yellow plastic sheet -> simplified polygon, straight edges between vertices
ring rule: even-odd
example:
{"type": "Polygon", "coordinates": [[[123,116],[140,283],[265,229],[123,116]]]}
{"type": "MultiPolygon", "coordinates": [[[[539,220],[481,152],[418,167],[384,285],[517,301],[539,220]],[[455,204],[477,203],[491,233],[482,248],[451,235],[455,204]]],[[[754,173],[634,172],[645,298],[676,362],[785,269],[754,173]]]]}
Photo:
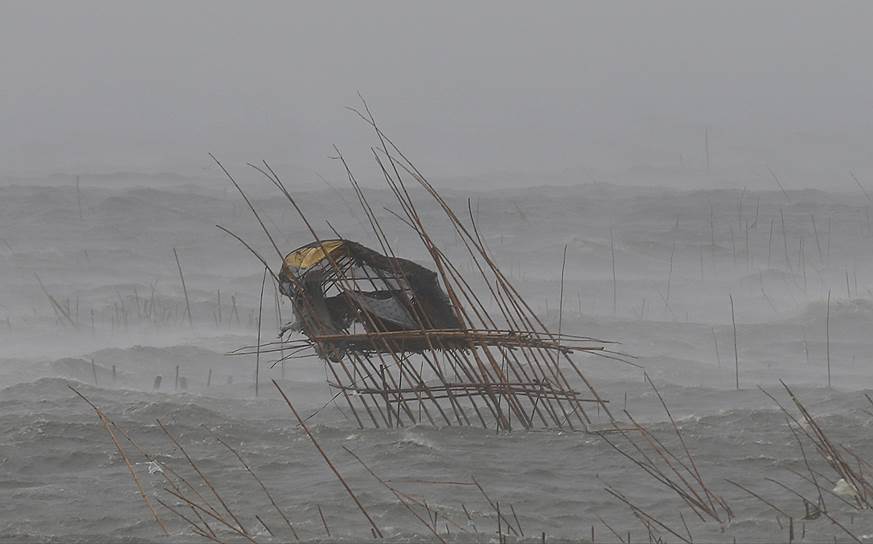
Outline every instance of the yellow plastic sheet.
{"type": "Polygon", "coordinates": [[[287,255],[284,260],[284,267],[294,269],[307,269],[319,263],[330,254],[342,247],[344,242],[340,240],[323,241],[321,246],[303,248],[295,251],[287,255]]]}

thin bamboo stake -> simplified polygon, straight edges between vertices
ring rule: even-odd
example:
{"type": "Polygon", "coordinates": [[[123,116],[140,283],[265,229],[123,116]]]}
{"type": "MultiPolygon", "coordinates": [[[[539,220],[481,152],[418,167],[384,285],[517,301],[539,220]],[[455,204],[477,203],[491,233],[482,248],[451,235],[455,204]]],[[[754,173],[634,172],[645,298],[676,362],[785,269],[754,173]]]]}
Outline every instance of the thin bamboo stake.
{"type": "Polygon", "coordinates": [[[173,251],[175,259],[179,273],[184,294],[186,303],[186,312],[189,324],[189,326],[193,328],[193,323],[188,293],[182,269],[177,251],[174,246],[173,251]]]}
{"type": "Polygon", "coordinates": [[[648,374],[644,373],[645,378],[654,391],[668,416],[682,447],[691,466],[691,472],[706,495],[713,515],[718,520],[713,499],[719,503],[725,510],[728,516],[732,517],[732,513],[721,498],[713,495],[705,483],[698,469],[695,461],[689,450],[676,422],[665,401],[648,374]]]}
{"type": "Polygon", "coordinates": [[[777,512],[781,514],[786,517],[790,518],[791,516],[783,510],[771,502],[763,498],[763,497],[744,486],[736,482],[729,479],[725,479],[725,481],[737,487],[745,492],[751,496],[757,499],[777,512]]]}
{"type": "Polygon", "coordinates": [[[300,539],[293,525],[287,516],[278,505],[272,495],[268,490],[263,482],[254,472],[249,466],[238,452],[223,440],[216,436],[217,441],[230,451],[239,461],[250,475],[254,478],[270,501],[276,511],[285,522],[295,539],[299,541],[300,539]]]}
{"type": "Polygon", "coordinates": [[[788,246],[787,235],[783,211],[780,207],[780,214],[782,234],[784,250],[784,253],[786,265],[789,271],[792,271],[791,262],[790,262],[788,246]]]}
{"type": "Polygon", "coordinates": [[[616,531],[604,520],[601,517],[597,516],[597,518],[618,540],[620,544],[630,544],[630,537],[628,533],[627,543],[622,536],[616,531]]]}
{"type": "MultiPolygon", "coordinates": [[[[247,249],[269,270],[271,276],[278,282],[278,278],[269,266],[266,260],[246,242],[242,238],[226,228],[220,225],[214,225],[219,229],[233,237],[247,249]]],[[[235,300],[235,295],[232,295],[232,315],[236,313],[238,325],[239,323],[239,316],[235,300]]]]}
{"type": "Polygon", "coordinates": [[[676,243],[674,239],[672,246],[669,262],[669,267],[667,281],[666,289],[665,304],[669,304],[671,287],[671,282],[672,278],[674,257],[676,248],[676,243]]]}
{"type": "Polygon", "coordinates": [[[316,504],[322,523],[326,533],[329,538],[331,537],[331,533],[325,517],[321,507],[320,504],[316,504]]]}
{"type": "Polygon", "coordinates": [[[830,315],[830,303],[831,293],[830,288],[828,291],[826,307],[826,348],[827,370],[827,376],[828,388],[831,388],[831,370],[830,347],[830,335],[829,331],[830,329],[829,325],[830,315]]]}
{"type": "Polygon", "coordinates": [[[184,496],[174,490],[164,488],[165,491],[183,502],[193,509],[194,509],[205,514],[226,527],[236,534],[242,537],[253,544],[258,544],[256,540],[242,529],[233,525],[220,515],[207,509],[184,496]]]}
{"type": "MultiPolygon", "coordinates": [[[[692,544],[692,541],[674,530],[634,504],[622,494],[615,490],[607,487],[605,491],[625,504],[636,514],[654,523],[675,536],[687,544],[692,544]]],[[[628,537],[628,542],[630,541],[630,537],[628,537]]]]}
{"type": "Polygon", "coordinates": [[[786,199],[786,200],[790,202],[790,198],[775,172],[768,166],[768,170],[771,176],[774,180],[786,199]]]}
{"type": "Polygon", "coordinates": [[[739,375],[738,350],[737,345],[737,333],[734,308],[734,303],[733,299],[732,294],[729,294],[730,301],[731,307],[731,313],[733,332],[734,353],[735,357],[735,367],[736,389],[740,390],[739,375]]]}
{"type": "Polygon", "coordinates": [[[617,287],[616,276],[615,253],[615,248],[613,230],[614,229],[610,228],[610,245],[611,257],[612,279],[612,303],[613,315],[616,315],[617,311],[617,287]]]}
{"type": "Polygon", "coordinates": [[[255,396],[258,397],[259,391],[259,371],[260,355],[261,333],[262,318],[263,296],[267,273],[266,267],[263,274],[261,289],[260,288],[259,305],[257,327],[257,347],[256,356],[255,379],[255,396]]]}
{"type": "Polygon", "coordinates": [[[78,325],[72,318],[69,312],[47,291],[38,274],[34,273],[34,275],[43,293],[49,300],[53,308],[70,323],[73,327],[77,329],[78,325]]]}
{"type": "Polygon", "coordinates": [[[562,326],[563,309],[564,295],[564,277],[566,261],[567,249],[567,244],[565,244],[563,250],[560,287],[559,304],[558,336],[561,336],[562,326]]]}
{"type": "Polygon", "coordinates": [[[281,260],[284,257],[278,247],[276,243],[266,227],[260,216],[255,209],[248,197],[233,177],[217,158],[211,153],[208,154],[213,160],[217,164],[241,195],[259,223],[270,242],[281,260]]]}
{"type": "MultiPolygon", "coordinates": [[[[175,515],[187,523],[197,535],[207,539],[218,544],[225,544],[225,542],[218,539],[212,531],[208,533],[201,528],[198,523],[183,514],[159,498],[155,498],[156,502],[175,515]]],[[[191,507],[191,510],[205,523],[205,521],[196,508],[191,507]]]]}
{"type": "Polygon", "coordinates": [[[271,537],[275,536],[274,535],[272,531],[258,514],[255,514],[255,517],[266,530],[271,537]]]}
{"type": "Polygon", "coordinates": [[[856,176],[853,171],[848,172],[852,178],[856,183],[863,193],[865,197],[869,202],[873,203],[873,199],[871,199],[871,196],[856,176]]]}
{"type": "Polygon", "coordinates": [[[300,425],[312,442],[333,473],[341,483],[358,508],[368,521],[373,531],[379,538],[383,538],[383,534],[344,479],[327,455],[318,443],[308,427],[276,380],[274,378],[272,382],[283,398],[300,425]]]}
{"type": "Polygon", "coordinates": [[[517,537],[521,533],[513,526],[505,515],[501,514],[499,507],[499,502],[495,502],[486,492],[479,482],[477,481],[475,477],[471,476],[471,480],[489,504],[497,513],[498,523],[505,523],[508,530],[515,534],[517,537]]]}
{"type": "Polygon", "coordinates": [[[354,452],[343,445],[343,449],[363,466],[365,470],[391,492],[401,503],[409,511],[423,524],[428,528],[441,543],[446,544],[446,542],[437,532],[436,523],[432,524],[424,520],[409,504],[396,489],[380,477],[354,452]]]}
{"type": "MultiPolygon", "coordinates": [[[[281,311],[279,291],[277,283],[273,282],[273,286],[277,324],[277,329],[281,331],[283,326],[283,320],[281,311]]],[[[281,377],[284,381],[285,377],[284,344],[280,344],[281,368],[281,377]]]]}
{"type": "Polygon", "coordinates": [[[721,361],[718,346],[718,341],[716,333],[715,328],[712,328],[712,335],[715,349],[715,353],[717,361],[717,365],[720,369],[721,363],[721,361]]]}
{"type": "Polygon", "coordinates": [[[172,434],[160,420],[155,419],[161,429],[184,456],[188,462],[214,496],[236,524],[235,527],[225,521],[222,522],[232,528],[239,534],[248,537],[248,533],[243,525],[238,518],[229,507],[212,483],[200,469],[177,439],[172,434]]]}
{"type": "Polygon", "coordinates": [[[73,387],[68,385],[68,388],[90,405],[95,411],[102,425],[109,435],[119,454],[123,459],[142,498],[147,507],[165,535],[169,536],[169,533],[164,523],[158,515],[148,498],[129,458],[111,428],[108,418],[103,411],[73,387]]]}
{"type": "Polygon", "coordinates": [[[817,250],[820,262],[820,263],[824,264],[824,256],[822,250],[816,225],[815,218],[814,214],[810,214],[811,219],[816,243],[817,250]]]}

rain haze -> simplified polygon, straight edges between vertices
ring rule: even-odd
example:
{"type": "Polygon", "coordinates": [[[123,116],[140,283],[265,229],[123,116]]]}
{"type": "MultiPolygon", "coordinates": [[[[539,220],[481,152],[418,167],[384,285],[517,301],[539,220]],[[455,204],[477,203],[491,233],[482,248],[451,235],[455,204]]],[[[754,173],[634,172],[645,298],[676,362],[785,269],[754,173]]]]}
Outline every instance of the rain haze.
{"type": "Polygon", "coordinates": [[[47,7],[31,3],[7,3],[2,21],[3,105],[2,165],[6,175],[126,171],[203,173],[207,150],[234,158],[264,157],[306,169],[323,168],[331,144],[358,145],[366,139],[343,106],[356,104],[359,91],[434,177],[527,178],[516,183],[537,183],[537,175],[571,184],[597,179],[651,185],[646,170],[659,174],[659,181],[708,188],[727,184],[772,189],[765,165],[792,171],[785,187],[853,188],[846,171],[870,172],[872,68],[868,56],[873,44],[868,28],[873,7],[862,3],[631,3],[568,3],[541,10],[522,2],[411,5],[406,3],[154,3],[144,6],[76,1],[47,7]],[[711,130],[711,166],[716,172],[702,180],[698,174],[705,167],[704,130],[711,130]]]}
{"type": "Polygon", "coordinates": [[[873,107],[873,4],[862,2],[439,2],[80,2],[6,2],[0,10],[0,457],[0,544],[74,542],[400,542],[800,542],[864,542],[872,539],[873,387],[873,107]]]}

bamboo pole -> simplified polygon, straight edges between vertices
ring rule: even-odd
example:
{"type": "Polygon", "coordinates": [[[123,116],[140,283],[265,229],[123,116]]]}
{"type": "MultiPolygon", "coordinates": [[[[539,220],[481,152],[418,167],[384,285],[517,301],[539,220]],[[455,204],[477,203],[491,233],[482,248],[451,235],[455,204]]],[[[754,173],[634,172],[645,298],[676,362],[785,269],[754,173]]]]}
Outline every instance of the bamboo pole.
{"type": "Polygon", "coordinates": [[[186,312],[189,324],[189,326],[193,328],[193,323],[188,293],[182,269],[177,251],[174,246],[173,251],[175,259],[179,273],[185,299],[186,305],[186,312]]]}
{"type": "Polygon", "coordinates": [[[829,324],[830,318],[830,304],[831,292],[829,288],[828,293],[826,307],[826,351],[827,373],[827,382],[828,388],[831,388],[831,369],[830,346],[830,328],[829,324]]]}
{"type": "Polygon", "coordinates": [[[267,273],[266,267],[263,274],[259,298],[259,305],[257,327],[257,346],[255,372],[255,396],[258,397],[259,391],[259,377],[260,355],[261,333],[262,318],[263,300],[263,296],[267,273]]]}
{"type": "Polygon", "coordinates": [[[124,461],[142,499],[165,535],[170,536],[165,524],[158,515],[145,492],[132,464],[124,449],[121,445],[114,433],[110,425],[108,417],[103,412],[103,411],[73,387],[68,385],[68,388],[92,407],[97,415],[102,425],[109,435],[119,454],[124,461]]]}
{"type": "Polygon", "coordinates": [[[272,495],[263,482],[254,472],[237,451],[219,437],[216,437],[217,441],[227,449],[236,457],[246,470],[256,481],[270,501],[273,507],[284,521],[296,540],[299,541],[300,539],[293,525],[287,516],[278,505],[272,495]]]}
{"type": "Polygon", "coordinates": [[[560,337],[562,329],[563,308],[564,298],[564,277],[566,262],[567,248],[567,244],[565,244],[563,250],[560,285],[559,306],[558,333],[560,337]]]}
{"type": "Polygon", "coordinates": [[[333,463],[318,443],[308,427],[276,380],[274,379],[272,382],[292,412],[301,427],[310,439],[326,463],[345,489],[369,523],[373,531],[379,538],[383,538],[383,534],[347,483],[333,463]]]}
{"type": "Polygon", "coordinates": [[[617,313],[617,287],[616,276],[615,253],[615,249],[613,229],[611,227],[609,232],[610,238],[611,265],[612,273],[612,308],[614,317],[617,313]]]}
{"type": "Polygon", "coordinates": [[[729,294],[731,309],[731,313],[733,332],[734,353],[735,357],[735,366],[736,390],[740,390],[739,375],[738,350],[737,345],[737,331],[736,326],[734,306],[734,301],[732,295],[733,294],[729,294]]]}

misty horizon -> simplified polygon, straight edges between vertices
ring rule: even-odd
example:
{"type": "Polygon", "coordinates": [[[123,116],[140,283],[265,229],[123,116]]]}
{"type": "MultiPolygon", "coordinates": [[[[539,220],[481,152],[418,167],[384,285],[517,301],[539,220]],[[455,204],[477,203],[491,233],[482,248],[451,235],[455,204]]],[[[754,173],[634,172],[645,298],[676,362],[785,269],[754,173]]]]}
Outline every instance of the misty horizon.
{"type": "Polygon", "coordinates": [[[873,109],[869,108],[873,70],[866,58],[873,42],[865,28],[873,9],[866,4],[751,3],[702,6],[692,3],[625,6],[574,3],[539,11],[524,3],[424,6],[385,3],[345,6],[267,4],[268,9],[226,3],[152,3],[146,8],[96,2],[56,5],[50,11],[24,3],[7,6],[0,27],[4,74],[0,174],[7,179],[123,172],[216,176],[208,152],[233,165],[266,159],[301,182],[314,182],[315,171],[331,179],[340,172],[329,158],[336,143],[369,180],[368,129],[346,106],[359,107],[358,91],[366,98],[381,125],[433,179],[477,179],[484,185],[571,184],[597,182],[701,188],[736,187],[775,189],[769,169],[777,173],[788,190],[808,188],[856,190],[851,174],[873,184],[873,109]]]}

